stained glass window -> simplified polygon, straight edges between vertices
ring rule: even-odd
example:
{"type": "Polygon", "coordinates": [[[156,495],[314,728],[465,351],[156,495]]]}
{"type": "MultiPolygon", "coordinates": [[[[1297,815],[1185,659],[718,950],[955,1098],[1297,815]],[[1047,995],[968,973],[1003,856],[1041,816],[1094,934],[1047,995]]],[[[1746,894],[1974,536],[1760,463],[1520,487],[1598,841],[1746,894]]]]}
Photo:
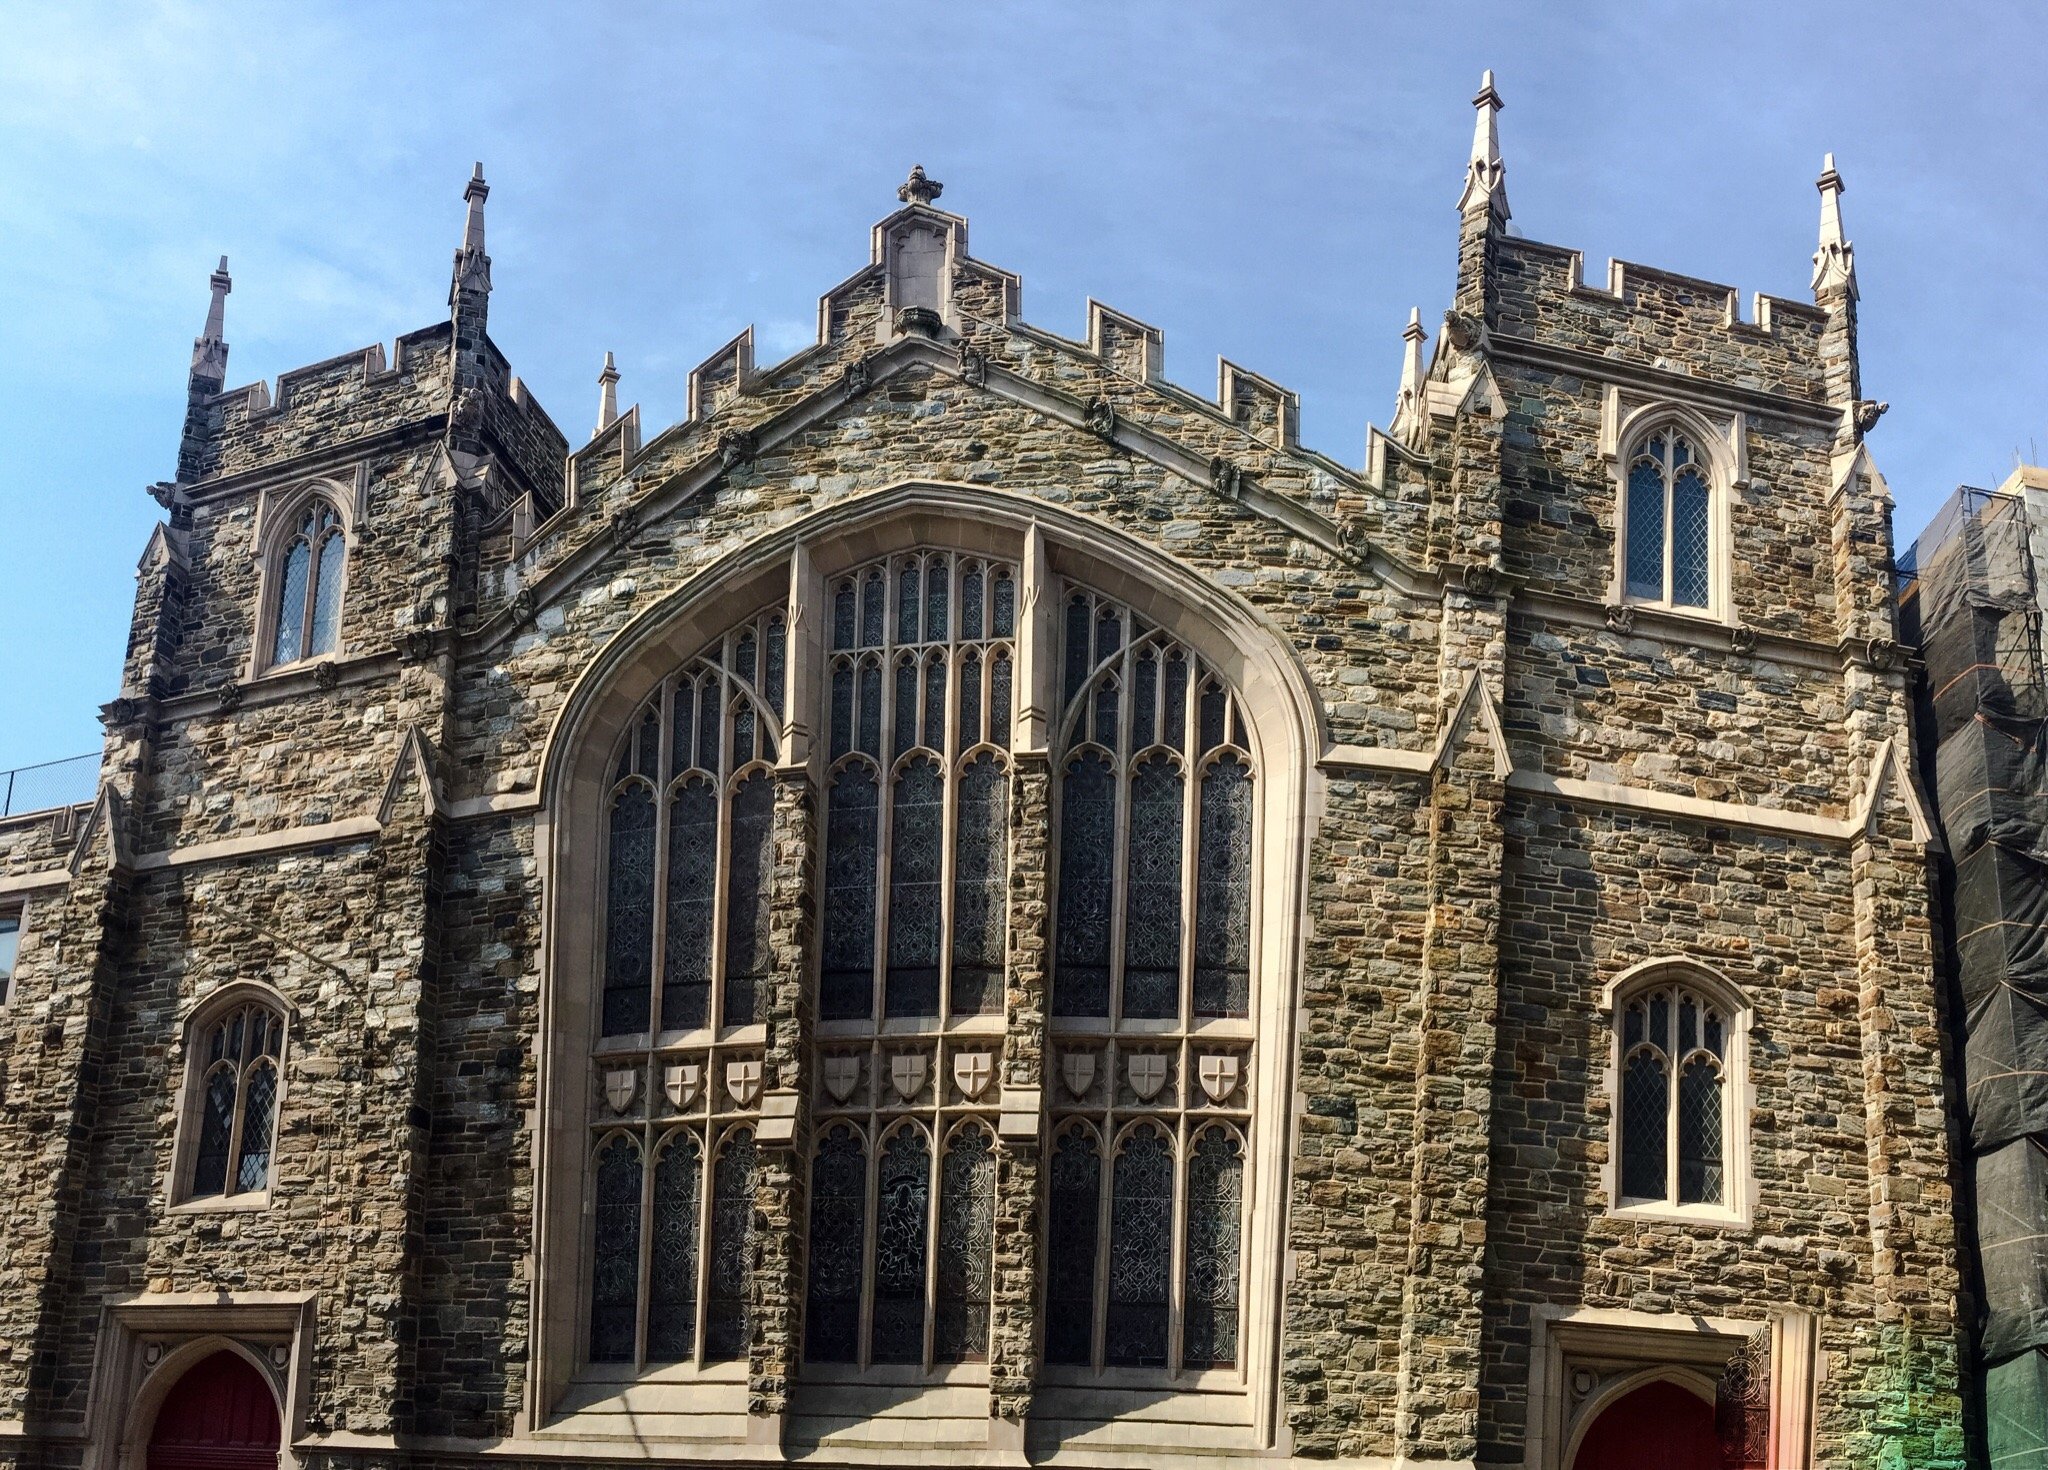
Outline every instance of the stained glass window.
{"type": "Polygon", "coordinates": [[[1116,785],[1109,761],[1095,752],[1083,752],[1070,764],[1063,779],[1059,839],[1060,862],[1056,938],[1055,1011],[1062,1016],[1108,1016],[1110,1003],[1110,946],[1115,851],[1116,785]]]}
{"type": "Polygon", "coordinates": [[[1125,1139],[1116,1156],[1113,1169],[1107,1315],[1105,1337],[1107,1362],[1115,1366],[1166,1366],[1168,1359],[1169,1286],[1173,1230],[1173,1170],[1171,1146],[1157,1127],[1142,1123],[1125,1139]]]}
{"type": "Polygon", "coordinates": [[[944,821],[944,780],[936,763],[926,757],[912,760],[897,776],[893,798],[888,956],[885,1008],[889,1016],[939,1015],[939,969],[944,821]]]}
{"type": "Polygon", "coordinates": [[[1130,819],[1123,994],[1123,1014],[1136,1018],[1172,1018],[1180,1013],[1183,793],[1183,778],[1173,758],[1155,754],[1137,767],[1130,784],[1130,819]]]}
{"type": "Polygon", "coordinates": [[[277,565],[271,662],[280,665],[336,651],[344,577],[346,543],[337,513],[326,501],[317,501],[304,512],[277,565]]]}
{"type": "Polygon", "coordinates": [[[1637,1051],[1625,1064],[1622,1106],[1622,1192],[1625,1197],[1640,1199],[1662,1199],[1666,1193],[1666,1151],[1668,1079],[1662,1055],[1652,1048],[1637,1051]]]}
{"type": "Polygon", "coordinates": [[[993,1136],[984,1125],[970,1121],[954,1133],[946,1153],[942,1172],[938,1240],[934,1359],[947,1362],[983,1360],[987,1353],[992,1264],[996,1164],[993,1136]]]}
{"type": "Polygon", "coordinates": [[[1690,989],[1659,986],[1635,992],[1622,1006],[1618,1018],[1623,1059],[1618,1115],[1621,1198],[1627,1201],[1716,1206],[1726,1202],[1727,1176],[1726,1080],[1728,1021],[1718,1004],[1690,989]]]}
{"type": "Polygon", "coordinates": [[[877,1177],[876,1252],[871,1358],[876,1363],[922,1363],[926,1296],[925,1271],[931,1179],[930,1145],[922,1129],[913,1124],[900,1127],[883,1143],[877,1177]]]}
{"type": "Polygon", "coordinates": [[[260,1192],[269,1185],[275,1130],[283,1033],[282,1018],[261,1003],[240,1005],[206,1025],[194,1038],[199,1082],[199,1128],[192,1155],[189,1198],[260,1192]]]}
{"type": "Polygon", "coordinates": [[[866,1153],[860,1133],[843,1122],[830,1128],[819,1143],[812,1171],[808,1262],[809,1278],[806,1318],[806,1354],[814,1362],[854,1362],[858,1359],[861,1288],[863,1278],[867,1176],[866,1153]]]}
{"type": "Polygon", "coordinates": [[[1711,490],[1707,470],[1690,441],[1667,430],[1655,433],[1643,444],[1629,467],[1626,491],[1627,542],[1625,560],[1625,586],[1628,597],[1704,609],[1711,603],[1711,490]]]}
{"type": "Polygon", "coordinates": [[[998,1013],[1002,1010],[1006,928],[1007,844],[1007,797],[1005,773],[994,754],[983,753],[968,764],[959,777],[956,796],[956,818],[951,1009],[955,1015],[998,1013]]]}
{"type": "Polygon", "coordinates": [[[603,992],[603,1030],[606,1035],[629,1034],[648,1030],[652,975],[654,867],[656,821],[653,791],[645,782],[633,776],[613,798],[607,871],[606,956],[603,992]]]}
{"type": "Polygon", "coordinates": [[[1092,1132],[1076,1127],[1062,1134],[1054,1146],[1049,1173],[1045,1354],[1049,1363],[1086,1366],[1092,1362],[1101,1166],[1100,1152],[1092,1132]]]}
{"type": "Polygon", "coordinates": [[[1237,1138],[1226,1129],[1211,1127],[1195,1140],[1187,1170],[1183,1364],[1197,1368],[1235,1365],[1239,1349],[1239,1290],[1241,1217],[1243,1201],[1243,1150],[1237,1138]]]}
{"type": "Polygon", "coordinates": [[[718,851],[718,801],[710,781],[700,775],[685,780],[671,796],[662,1017],[664,1029],[692,1029],[709,1024],[714,910],[718,851]]]}
{"type": "Polygon", "coordinates": [[[750,1276],[756,1157],[754,1135],[743,1127],[727,1134],[715,1163],[706,1300],[705,1358],[713,1362],[745,1357],[748,1350],[748,1281],[750,1276]]]}
{"type": "Polygon", "coordinates": [[[1252,787],[1247,763],[1235,755],[1224,755],[1207,769],[1201,782],[1193,1011],[1199,1016],[1247,1016],[1249,1001],[1252,787]]]}
{"type": "Polygon", "coordinates": [[[835,777],[828,798],[825,850],[819,1012],[823,1019],[848,1019],[869,1016],[873,1003],[878,834],[878,792],[873,769],[862,763],[848,766],[835,777]]]}
{"type": "Polygon", "coordinates": [[[590,1318],[590,1360],[594,1362],[633,1362],[636,1346],[641,1198],[641,1155],[636,1141],[617,1134],[602,1147],[597,1161],[590,1318]]]}
{"type": "Polygon", "coordinates": [[[652,1362],[684,1362],[693,1358],[696,1328],[702,1152],[694,1133],[675,1129],[662,1144],[655,1169],[653,1197],[647,1356],[652,1362]]]}
{"type": "Polygon", "coordinates": [[[769,775],[758,770],[740,782],[731,802],[728,879],[727,940],[723,1021],[728,1026],[757,1022],[759,998],[770,972],[769,927],[773,864],[772,839],[773,797],[769,775]]]}

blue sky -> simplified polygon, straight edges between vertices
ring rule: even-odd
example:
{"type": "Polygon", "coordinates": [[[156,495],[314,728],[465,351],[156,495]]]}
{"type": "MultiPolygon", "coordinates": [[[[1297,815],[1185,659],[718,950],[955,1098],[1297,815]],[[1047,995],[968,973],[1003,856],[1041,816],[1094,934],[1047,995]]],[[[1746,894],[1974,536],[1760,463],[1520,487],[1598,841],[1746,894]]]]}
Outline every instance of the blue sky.
{"type": "Polygon", "coordinates": [[[172,473],[187,363],[215,257],[231,256],[230,384],[262,378],[441,319],[469,163],[482,158],[491,183],[492,334],[573,440],[588,433],[605,349],[650,426],[679,416],[687,369],[751,321],[763,362],[811,340],[817,295],[866,262],[867,233],[913,161],[947,185],[942,205],[970,216],[975,254],[1023,275],[1026,318],[1078,335],[1089,295],[1165,329],[1169,376],[1212,393],[1218,353],[1300,391],[1305,441],[1358,464],[1367,421],[1388,421],[1408,307],[1435,321],[1452,285],[1457,197],[1480,69],[1496,69],[1514,221],[1529,236],[1584,249],[1593,279],[1613,255],[1780,295],[1806,294],[1822,152],[1837,152],[1862,284],[1865,389],[1894,404],[1872,443],[1898,497],[1902,544],[1957,483],[1995,484],[2021,455],[2048,453],[2048,297],[2038,243],[2048,238],[2047,129],[2034,90],[2045,24],[2034,5],[1338,4],[885,0],[853,4],[377,4],[49,6],[0,4],[0,767],[98,749],[97,706],[116,692],[138,557],[158,512],[143,487],[172,473]]]}

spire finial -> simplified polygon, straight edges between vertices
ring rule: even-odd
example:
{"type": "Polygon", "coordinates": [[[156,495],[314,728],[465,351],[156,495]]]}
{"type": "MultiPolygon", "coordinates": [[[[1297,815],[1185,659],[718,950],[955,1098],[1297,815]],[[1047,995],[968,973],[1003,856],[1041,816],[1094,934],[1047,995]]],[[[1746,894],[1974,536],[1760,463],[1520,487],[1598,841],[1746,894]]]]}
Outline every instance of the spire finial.
{"type": "Polygon", "coordinates": [[[922,165],[914,165],[906,181],[897,191],[899,199],[904,202],[928,207],[943,193],[943,184],[928,177],[922,165]]]}
{"type": "Polygon", "coordinates": [[[1424,375],[1423,347],[1426,337],[1418,308],[1411,308],[1410,318],[1403,332],[1404,346],[1402,373],[1392,428],[1395,437],[1410,440],[1419,432],[1424,375]]]}
{"type": "Polygon", "coordinates": [[[451,309],[456,305],[458,296],[468,293],[484,296],[490,291],[490,262],[485,247],[485,227],[484,204],[489,192],[481,162],[477,162],[465,189],[466,217],[462,244],[455,254],[450,296],[451,309]]]}
{"type": "Polygon", "coordinates": [[[482,252],[485,247],[484,204],[489,192],[480,161],[475,166],[464,192],[467,209],[463,250],[482,252]]]}
{"type": "Polygon", "coordinates": [[[1505,172],[1499,145],[1496,115],[1504,104],[1494,85],[1494,73],[1489,69],[1483,73],[1480,89],[1472,101],[1476,110],[1475,129],[1465,184],[1458,206],[1462,214],[1484,201],[1497,210],[1503,220],[1510,215],[1505,191],[1505,172]]]}
{"type": "Polygon", "coordinates": [[[620,377],[614,362],[614,353],[606,350],[603,366],[597,379],[600,389],[600,402],[597,422],[594,434],[601,433],[617,421],[616,385],[620,377]]]}
{"type": "Polygon", "coordinates": [[[224,337],[224,302],[232,287],[227,257],[222,255],[217,268],[209,278],[210,302],[201,337],[195,340],[191,364],[192,378],[212,380],[216,392],[225,375],[227,348],[224,337]]]}
{"type": "Polygon", "coordinates": [[[1821,203],[1818,248],[1813,258],[1812,288],[1817,295],[1823,291],[1846,290],[1853,298],[1857,293],[1853,246],[1844,234],[1839,201],[1845,186],[1835,166],[1834,154],[1824,154],[1823,170],[1817,182],[1821,203]]]}

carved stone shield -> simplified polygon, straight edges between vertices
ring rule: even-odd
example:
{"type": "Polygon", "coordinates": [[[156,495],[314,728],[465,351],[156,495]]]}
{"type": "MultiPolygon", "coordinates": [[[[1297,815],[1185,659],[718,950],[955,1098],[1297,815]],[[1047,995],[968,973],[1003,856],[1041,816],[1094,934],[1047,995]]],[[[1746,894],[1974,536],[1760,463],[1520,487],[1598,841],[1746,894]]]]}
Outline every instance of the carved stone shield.
{"type": "Polygon", "coordinates": [[[1222,1104],[1237,1091],[1241,1074],[1241,1062],[1238,1056],[1230,1054],[1211,1054],[1200,1057],[1198,1064],[1198,1080],[1204,1092],[1212,1103],[1222,1104]]]}
{"type": "Polygon", "coordinates": [[[725,1070],[726,1088],[735,1104],[741,1107],[751,1106],[759,1096],[761,1085],[761,1061],[756,1059],[727,1062],[725,1070]]]}
{"type": "Polygon", "coordinates": [[[687,1109],[701,1094],[703,1071],[701,1064],[696,1063],[670,1064],[664,1068],[663,1079],[664,1091],[672,1106],[677,1109],[687,1109]]]}
{"type": "Polygon", "coordinates": [[[1097,1058],[1093,1052],[1081,1052],[1069,1051],[1062,1054],[1060,1068],[1062,1081],[1072,1096],[1080,1098],[1086,1095],[1092,1086],[1096,1075],[1097,1058]]]}
{"type": "Polygon", "coordinates": [[[923,1090],[928,1070],[928,1059],[923,1053],[899,1053],[891,1058],[891,1081],[898,1094],[906,1101],[914,1098],[923,1090]]]}
{"type": "Polygon", "coordinates": [[[1140,1100],[1149,1101],[1159,1093],[1165,1082],[1167,1067],[1165,1056],[1155,1053],[1140,1053],[1127,1058],[1127,1078],[1132,1091],[1140,1100]]]}
{"type": "Polygon", "coordinates": [[[953,1078],[961,1094],[970,1100],[977,1100],[984,1094],[993,1078],[993,1058],[989,1052],[964,1052],[954,1054],[952,1061],[953,1078]]]}
{"type": "Polygon", "coordinates": [[[835,1102],[844,1103],[851,1097],[859,1082],[859,1058],[853,1055],[841,1054],[824,1056],[822,1063],[822,1078],[826,1091],[835,1102]]]}
{"type": "Polygon", "coordinates": [[[622,1114],[631,1106],[637,1091],[638,1077],[637,1068],[607,1071],[604,1078],[605,1096],[608,1104],[615,1113],[622,1114]]]}

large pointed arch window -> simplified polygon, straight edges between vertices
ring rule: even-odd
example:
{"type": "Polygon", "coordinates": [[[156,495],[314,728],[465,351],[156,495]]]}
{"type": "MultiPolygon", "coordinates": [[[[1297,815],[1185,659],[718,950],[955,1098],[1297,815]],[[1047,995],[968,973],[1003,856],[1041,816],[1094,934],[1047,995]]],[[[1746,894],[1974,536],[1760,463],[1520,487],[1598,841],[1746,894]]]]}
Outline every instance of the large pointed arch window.
{"type": "Polygon", "coordinates": [[[1056,1367],[1208,1372],[1239,1368],[1249,1103],[1255,768],[1241,708],[1227,683],[1188,648],[1120,603],[1074,587],[1061,605],[1061,710],[1052,1022],[1058,1074],[1049,1084],[1056,1118],[1047,1192],[1047,1361],[1056,1367]]]}

